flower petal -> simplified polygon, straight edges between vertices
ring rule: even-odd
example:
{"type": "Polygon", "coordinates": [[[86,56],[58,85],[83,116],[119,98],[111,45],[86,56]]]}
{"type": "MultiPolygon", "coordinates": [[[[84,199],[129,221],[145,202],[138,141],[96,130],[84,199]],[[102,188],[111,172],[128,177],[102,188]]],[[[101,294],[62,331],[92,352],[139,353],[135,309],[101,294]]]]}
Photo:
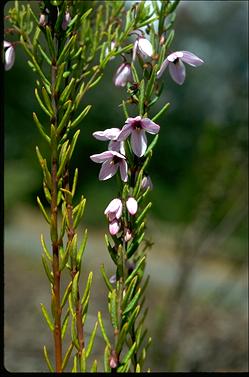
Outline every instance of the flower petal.
{"type": "Polygon", "coordinates": [[[115,235],[119,232],[120,226],[119,222],[116,219],[114,220],[113,221],[109,223],[109,231],[111,235],[115,235]]]}
{"type": "Polygon", "coordinates": [[[160,78],[167,67],[169,63],[168,59],[166,58],[163,62],[159,70],[158,72],[157,70],[157,76],[158,80],[160,78]]]}
{"type": "Polygon", "coordinates": [[[128,169],[126,160],[122,160],[121,162],[120,160],[119,166],[121,178],[123,182],[127,182],[128,178],[128,169]]]}
{"type": "Polygon", "coordinates": [[[116,213],[119,209],[121,205],[122,208],[122,201],[118,198],[114,198],[109,204],[106,208],[104,212],[104,214],[108,214],[109,212],[116,213]]]}
{"type": "Polygon", "coordinates": [[[127,138],[131,133],[133,129],[132,124],[132,122],[129,122],[125,124],[121,130],[119,135],[117,139],[119,141],[123,141],[127,139],[127,138]]]}
{"type": "Polygon", "coordinates": [[[115,140],[118,136],[120,132],[120,129],[118,128],[111,128],[103,131],[97,131],[92,134],[97,140],[115,140]]]}
{"type": "Polygon", "coordinates": [[[175,60],[179,58],[181,59],[183,55],[183,52],[181,51],[178,51],[174,52],[167,56],[167,60],[170,62],[174,62],[175,60]]]}
{"type": "Polygon", "coordinates": [[[183,56],[181,58],[182,61],[194,67],[197,67],[203,64],[204,62],[204,61],[194,54],[190,52],[186,51],[182,51],[183,56]]]}
{"type": "Polygon", "coordinates": [[[136,55],[138,44],[138,40],[136,40],[133,47],[132,62],[134,62],[136,57],[136,55]]]}
{"type": "Polygon", "coordinates": [[[141,36],[138,40],[138,44],[139,52],[146,56],[147,56],[151,57],[153,54],[153,48],[151,42],[145,38],[141,38],[141,36]]]}
{"type": "Polygon", "coordinates": [[[114,77],[114,82],[115,86],[119,86],[123,87],[126,86],[127,82],[132,80],[131,68],[130,63],[122,63],[122,64],[118,69],[114,77]]]}
{"type": "Polygon", "coordinates": [[[95,154],[90,156],[90,159],[95,162],[98,163],[102,163],[107,160],[113,158],[114,154],[114,152],[112,151],[107,151],[103,152],[99,154],[95,154]]]}
{"type": "Polygon", "coordinates": [[[12,46],[8,47],[5,53],[5,70],[7,71],[11,69],[14,64],[15,58],[15,51],[13,46],[11,45],[12,46]]]}
{"type": "Polygon", "coordinates": [[[147,146],[147,140],[145,132],[143,129],[139,129],[137,130],[133,130],[132,134],[131,135],[131,146],[133,151],[135,155],[139,157],[143,156],[146,150],[147,146]]]}
{"type": "Polygon", "coordinates": [[[178,61],[174,63],[170,63],[169,66],[169,71],[172,78],[177,84],[182,85],[185,79],[186,74],[185,71],[185,67],[181,60],[178,61]]]}
{"type": "Polygon", "coordinates": [[[161,127],[148,118],[145,118],[141,120],[141,124],[143,129],[149,133],[151,134],[155,134],[159,132],[160,128],[161,127]]]}
{"type": "Polygon", "coordinates": [[[133,215],[137,212],[138,206],[138,204],[134,197],[129,197],[127,201],[126,202],[126,206],[130,214],[133,215]]]}
{"type": "Polygon", "coordinates": [[[109,179],[113,176],[114,176],[118,169],[118,164],[113,164],[111,159],[111,161],[105,161],[102,166],[99,173],[99,180],[105,180],[109,179]]]}
{"type": "Polygon", "coordinates": [[[108,145],[108,150],[119,152],[120,152],[121,146],[121,144],[122,142],[114,140],[111,140],[108,145]]]}

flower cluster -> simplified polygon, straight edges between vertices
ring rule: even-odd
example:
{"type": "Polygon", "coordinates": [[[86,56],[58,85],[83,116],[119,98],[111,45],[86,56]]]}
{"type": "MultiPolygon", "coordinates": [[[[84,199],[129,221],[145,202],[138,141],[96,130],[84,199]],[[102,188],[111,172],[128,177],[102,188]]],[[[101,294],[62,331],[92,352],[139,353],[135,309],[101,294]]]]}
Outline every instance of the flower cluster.
{"type": "MultiPolygon", "coordinates": [[[[107,217],[109,222],[109,231],[111,235],[116,235],[119,231],[121,227],[121,224],[120,219],[122,214],[123,206],[121,199],[117,198],[114,198],[109,204],[106,208],[104,212],[104,214],[108,216],[107,217]]],[[[132,197],[129,197],[126,202],[126,206],[128,211],[131,215],[135,215],[137,211],[138,207],[137,201],[132,197]]],[[[129,240],[131,236],[131,232],[127,229],[125,234],[126,240],[127,241],[129,240]]]]}

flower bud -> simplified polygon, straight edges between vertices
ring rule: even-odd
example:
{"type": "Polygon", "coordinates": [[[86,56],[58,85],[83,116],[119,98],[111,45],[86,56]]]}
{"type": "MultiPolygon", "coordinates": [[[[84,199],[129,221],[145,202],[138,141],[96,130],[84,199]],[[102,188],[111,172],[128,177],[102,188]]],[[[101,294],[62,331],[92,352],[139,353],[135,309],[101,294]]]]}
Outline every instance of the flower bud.
{"type": "Polygon", "coordinates": [[[112,220],[114,221],[109,222],[109,231],[111,235],[115,235],[119,232],[120,228],[120,224],[117,219],[112,220]]]}
{"type": "Polygon", "coordinates": [[[116,73],[114,78],[114,82],[115,86],[125,87],[128,82],[133,80],[132,79],[131,67],[130,63],[126,63],[128,62],[121,64],[116,73]]]}
{"type": "Polygon", "coordinates": [[[39,25],[43,27],[46,25],[46,18],[45,14],[42,13],[40,16],[39,21],[39,25]]]}
{"type": "Polygon", "coordinates": [[[129,197],[127,201],[126,202],[126,206],[128,210],[131,215],[135,215],[136,211],[137,213],[138,206],[137,202],[134,197],[129,197]]]}
{"type": "Polygon", "coordinates": [[[127,243],[132,237],[132,234],[130,230],[131,229],[126,229],[124,239],[127,243]]]}
{"type": "Polygon", "coordinates": [[[68,25],[71,20],[71,17],[69,12],[67,10],[64,16],[63,21],[61,26],[63,30],[67,30],[66,29],[68,25]]]}
{"type": "Polygon", "coordinates": [[[111,353],[109,364],[111,368],[112,369],[113,369],[117,368],[118,364],[118,360],[115,350],[112,350],[111,353]]]}
{"type": "Polygon", "coordinates": [[[142,180],[141,184],[141,188],[144,190],[147,190],[145,189],[150,188],[152,191],[153,187],[153,186],[150,176],[146,175],[145,175],[142,180]]]}

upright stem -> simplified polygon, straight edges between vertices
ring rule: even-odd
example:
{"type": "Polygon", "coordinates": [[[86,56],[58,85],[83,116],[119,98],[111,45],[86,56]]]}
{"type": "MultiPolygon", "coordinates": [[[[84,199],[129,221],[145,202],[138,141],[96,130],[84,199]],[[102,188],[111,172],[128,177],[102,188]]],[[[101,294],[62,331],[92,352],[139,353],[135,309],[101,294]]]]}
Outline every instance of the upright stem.
{"type": "MultiPolygon", "coordinates": [[[[60,292],[60,281],[59,258],[59,242],[58,237],[57,198],[58,194],[57,179],[57,141],[52,145],[51,158],[51,179],[52,183],[51,196],[51,235],[53,254],[53,261],[52,263],[54,279],[53,286],[53,295],[52,300],[54,299],[55,320],[54,327],[54,336],[55,356],[56,372],[62,372],[62,350],[61,327],[61,315],[60,292]]],[[[54,118],[52,120],[56,128],[57,125],[57,115],[56,94],[54,90],[54,87],[56,75],[56,66],[52,64],[52,104],[54,112],[54,118]]]]}
{"type": "MultiPolygon", "coordinates": [[[[79,286],[78,287],[77,297],[76,310],[76,325],[77,333],[79,344],[78,356],[81,357],[82,351],[84,347],[84,331],[82,321],[82,306],[80,301],[79,286]]],[[[73,238],[75,234],[75,230],[73,224],[73,206],[70,199],[66,193],[65,197],[67,205],[67,211],[69,224],[67,230],[68,242],[72,241],[73,238]]],[[[63,179],[64,188],[70,191],[69,180],[69,170],[67,167],[63,179]]],[[[77,267],[73,266],[71,273],[72,281],[77,272],[77,267]]]]}

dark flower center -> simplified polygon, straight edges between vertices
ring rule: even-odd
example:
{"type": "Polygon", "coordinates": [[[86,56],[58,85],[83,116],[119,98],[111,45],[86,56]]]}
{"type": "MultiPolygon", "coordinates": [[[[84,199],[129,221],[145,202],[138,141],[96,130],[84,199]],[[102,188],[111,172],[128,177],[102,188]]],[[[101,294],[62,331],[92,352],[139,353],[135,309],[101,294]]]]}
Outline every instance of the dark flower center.
{"type": "Polygon", "coordinates": [[[141,120],[136,120],[134,121],[133,121],[132,125],[134,129],[138,129],[136,130],[142,129],[142,125],[141,120]]]}
{"type": "Polygon", "coordinates": [[[179,58],[178,57],[172,62],[175,64],[177,64],[179,62],[179,58]]]}
{"type": "Polygon", "coordinates": [[[120,162],[120,157],[117,156],[113,156],[112,162],[114,165],[120,162]]]}

